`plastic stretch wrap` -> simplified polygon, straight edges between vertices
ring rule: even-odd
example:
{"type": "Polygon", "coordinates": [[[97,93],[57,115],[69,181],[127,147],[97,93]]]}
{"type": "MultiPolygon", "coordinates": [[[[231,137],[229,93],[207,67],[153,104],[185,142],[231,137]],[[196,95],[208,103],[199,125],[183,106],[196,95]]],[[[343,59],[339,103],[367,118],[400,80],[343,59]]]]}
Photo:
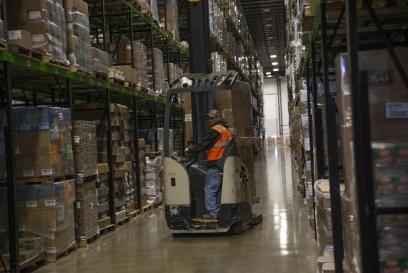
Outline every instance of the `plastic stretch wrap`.
{"type": "MultiPolygon", "coordinates": [[[[71,137],[71,115],[69,109],[61,108],[32,107],[30,108],[17,108],[13,109],[14,123],[14,129],[16,170],[15,174],[17,178],[37,177],[46,176],[60,177],[64,175],[69,175],[74,174],[73,161],[73,155],[71,137]]],[[[5,127],[6,117],[4,111],[0,111],[0,121],[5,127]]],[[[6,159],[4,153],[0,158],[1,166],[6,159]]],[[[6,173],[2,172],[3,176],[6,173]]]]}
{"type": "Polygon", "coordinates": [[[164,11],[164,6],[159,6],[159,13],[160,23],[164,25],[166,21],[166,29],[170,31],[174,38],[178,41],[179,39],[179,27],[178,20],[179,22],[178,13],[177,1],[175,0],[165,0],[166,10],[166,14],[164,11]]]}
{"type": "Polygon", "coordinates": [[[3,46],[7,45],[7,42],[5,36],[4,21],[0,20],[0,44],[5,45],[3,46]]]}
{"type": "MultiPolygon", "coordinates": [[[[75,191],[75,184],[73,179],[68,181],[56,182],[55,184],[45,185],[35,184],[37,185],[17,186],[18,208],[18,215],[20,238],[28,238],[41,236],[44,238],[46,254],[59,254],[71,246],[75,241],[75,224],[74,213],[75,191]]],[[[4,221],[7,217],[7,187],[0,187],[0,227],[8,225],[4,221]],[[6,216],[2,218],[1,215],[6,216]]]]}
{"type": "Polygon", "coordinates": [[[74,161],[75,169],[77,173],[82,173],[86,170],[96,170],[97,166],[97,146],[96,129],[95,122],[87,121],[78,121],[78,120],[74,122],[74,127],[72,132],[74,143],[73,152],[74,150],[74,161]]]}
{"type": "Polygon", "coordinates": [[[233,136],[242,137],[254,137],[254,133],[252,123],[251,89],[248,83],[237,81],[234,85],[232,90],[218,91],[214,93],[214,105],[220,114],[221,118],[225,118],[230,126],[229,130],[233,136]]]}
{"type": "Polygon", "coordinates": [[[38,0],[29,2],[11,1],[7,1],[8,13],[8,26],[9,30],[24,30],[30,32],[32,35],[33,49],[39,51],[44,55],[47,55],[51,61],[59,62],[65,64],[69,64],[66,56],[67,44],[67,33],[65,16],[65,12],[62,1],[38,0]],[[20,11],[27,11],[25,13],[20,11]]]}
{"type": "Polygon", "coordinates": [[[213,34],[222,45],[224,47],[228,46],[227,45],[227,41],[226,34],[227,24],[223,13],[218,5],[215,0],[210,0],[209,3],[209,16],[210,30],[212,34],[213,34]]]}
{"type": "Polygon", "coordinates": [[[152,50],[150,49],[147,50],[148,53],[147,56],[148,71],[149,73],[148,77],[149,81],[149,88],[155,92],[161,94],[165,95],[166,94],[168,89],[168,85],[164,80],[163,54],[161,50],[156,48],[153,48],[153,59],[152,56],[152,50]],[[154,87],[153,84],[153,72],[154,74],[154,87]],[[154,69],[153,71],[153,67],[154,65],[154,69]]]}
{"type": "Polygon", "coordinates": [[[109,44],[109,53],[113,54],[116,49],[116,53],[113,57],[113,62],[117,64],[128,64],[132,63],[132,47],[133,49],[133,59],[134,69],[136,69],[136,73],[133,78],[134,83],[138,84],[146,88],[148,87],[148,78],[147,61],[147,57],[146,46],[142,43],[138,41],[133,41],[132,45],[128,42],[120,42],[116,47],[116,43],[109,44]]]}
{"type": "Polygon", "coordinates": [[[66,10],[67,18],[69,18],[67,21],[67,26],[68,48],[67,53],[71,66],[76,68],[84,72],[92,74],[93,70],[92,55],[91,46],[89,38],[90,34],[89,17],[76,10],[72,8],[66,10]]]}
{"type": "Polygon", "coordinates": [[[108,62],[109,54],[106,52],[97,48],[93,47],[92,48],[92,53],[93,67],[93,71],[96,72],[106,74],[108,73],[108,62]]]}

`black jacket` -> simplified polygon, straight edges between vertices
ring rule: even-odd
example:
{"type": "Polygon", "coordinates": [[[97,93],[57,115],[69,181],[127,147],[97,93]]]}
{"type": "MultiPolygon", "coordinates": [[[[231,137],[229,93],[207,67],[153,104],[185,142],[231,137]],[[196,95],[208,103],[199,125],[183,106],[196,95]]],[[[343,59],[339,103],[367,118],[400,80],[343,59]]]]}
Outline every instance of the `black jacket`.
{"type": "MultiPolygon", "coordinates": [[[[188,149],[188,153],[197,154],[201,152],[205,151],[212,147],[217,140],[220,135],[221,134],[217,131],[213,129],[211,129],[208,133],[204,139],[203,139],[193,147],[188,149]]],[[[225,119],[221,119],[213,126],[217,125],[221,125],[227,129],[230,127],[225,119]]],[[[209,167],[214,165],[215,166],[216,165],[216,161],[209,161],[208,166],[209,167]]]]}

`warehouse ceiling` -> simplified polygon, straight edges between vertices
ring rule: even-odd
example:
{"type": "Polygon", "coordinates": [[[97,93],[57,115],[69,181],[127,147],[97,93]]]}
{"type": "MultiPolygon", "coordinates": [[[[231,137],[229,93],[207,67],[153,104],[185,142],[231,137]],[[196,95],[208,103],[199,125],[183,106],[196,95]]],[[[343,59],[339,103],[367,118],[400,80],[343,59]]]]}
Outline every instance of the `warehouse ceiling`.
{"type": "Polygon", "coordinates": [[[286,66],[285,62],[286,48],[286,9],[284,0],[240,0],[251,35],[259,58],[264,71],[264,73],[271,72],[273,76],[281,75],[285,75],[286,66]],[[274,54],[277,58],[271,58],[274,54]],[[279,69],[279,71],[272,71],[275,69],[279,69]]]}

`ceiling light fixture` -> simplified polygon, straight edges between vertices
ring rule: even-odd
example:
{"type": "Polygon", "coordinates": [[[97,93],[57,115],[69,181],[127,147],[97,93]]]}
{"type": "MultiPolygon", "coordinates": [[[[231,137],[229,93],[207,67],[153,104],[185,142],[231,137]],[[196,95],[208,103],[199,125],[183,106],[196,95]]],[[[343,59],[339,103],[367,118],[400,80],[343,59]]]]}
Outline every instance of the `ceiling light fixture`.
{"type": "Polygon", "coordinates": [[[273,58],[277,58],[277,55],[272,55],[269,57],[273,58]]]}
{"type": "Polygon", "coordinates": [[[272,62],[273,67],[274,66],[277,66],[278,64],[278,62],[272,62]]]}
{"type": "Polygon", "coordinates": [[[273,76],[271,75],[266,76],[269,78],[273,76]]]}
{"type": "Polygon", "coordinates": [[[269,75],[271,74],[271,72],[267,72],[264,74],[269,75]]]}
{"type": "Polygon", "coordinates": [[[279,69],[275,68],[277,69],[273,69],[273,71],[279,71],[279,69]]]}

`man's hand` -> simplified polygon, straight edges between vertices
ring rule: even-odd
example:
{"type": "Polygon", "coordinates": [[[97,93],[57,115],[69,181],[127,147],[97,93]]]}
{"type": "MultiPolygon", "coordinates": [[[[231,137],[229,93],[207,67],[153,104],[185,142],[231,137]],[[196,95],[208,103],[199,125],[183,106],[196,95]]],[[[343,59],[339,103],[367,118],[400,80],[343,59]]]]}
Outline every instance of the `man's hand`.
{"type": "Polygon", "coordinates": [[[188,153],[189,148],[187,148],[183,151],[186,153],[188,153]]]}

